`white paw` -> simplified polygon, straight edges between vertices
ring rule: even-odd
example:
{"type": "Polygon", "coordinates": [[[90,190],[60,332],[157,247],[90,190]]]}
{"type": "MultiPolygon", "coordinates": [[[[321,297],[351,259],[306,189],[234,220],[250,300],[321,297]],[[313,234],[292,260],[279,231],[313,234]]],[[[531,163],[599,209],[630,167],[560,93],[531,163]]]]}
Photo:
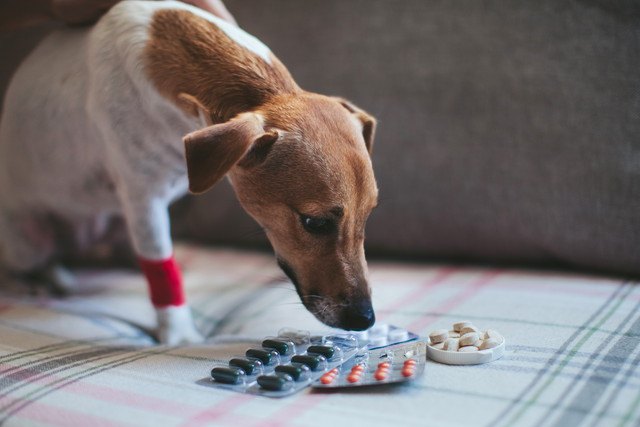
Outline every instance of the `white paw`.
{"type": "Polygon", "coordinates": [[[189,306],[185,304],[181,306],[171,306],[160,308],[156,308],[157,322],[157,332],[159,343],[172,346],[176,345],[194,343],[199,343],[204,340],[203,336],[199,333],[195,327],[189,306]]]}
{"type": "Polygon", "coordinates": [[[56,295],[66,296],[75,293],[78,289],[78,283],[74,274],[63,266],[55,264],[45,269],[42,274],[44,279],[49,286],[51,292],[56,295]]]}

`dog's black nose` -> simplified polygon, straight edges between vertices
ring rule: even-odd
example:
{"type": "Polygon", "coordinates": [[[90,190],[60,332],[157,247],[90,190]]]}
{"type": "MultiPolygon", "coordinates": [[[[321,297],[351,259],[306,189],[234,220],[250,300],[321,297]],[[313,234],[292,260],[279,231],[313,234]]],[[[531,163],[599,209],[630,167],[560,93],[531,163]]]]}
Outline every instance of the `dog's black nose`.
{"type": "Polygon", "coordinates": [[[341,328],[348,330],[362,331],[370,328],[375,322],[375,316],[373,308],[370,302],[357,303],[346,308],[341,317],[341,328]]]}

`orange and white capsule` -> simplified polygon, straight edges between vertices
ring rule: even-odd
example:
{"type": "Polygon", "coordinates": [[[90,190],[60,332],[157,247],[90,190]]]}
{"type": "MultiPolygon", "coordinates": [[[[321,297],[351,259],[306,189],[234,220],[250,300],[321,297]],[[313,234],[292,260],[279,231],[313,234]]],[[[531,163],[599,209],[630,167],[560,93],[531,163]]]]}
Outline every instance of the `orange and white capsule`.
{"type": "Polygon", "coordinates": [[[354,365],[351,369],[351,373],[361,373],[363,372],[365,368],[361,365],[354,365]]]}
{"type": "Polygon", "coordinates": [[[384,370],[376,370],[376,372],[374,374],[374,378],[379,381],[385,380],[387,377],[389,372],[390,371],[382,369],[384,370]]]}
{"type": "Polygon", "coordinates": [[[351,374],[347,377],[347,381],[351,383],[355,383],[359,381],[361,377],[360,375],[356,374],[351,374]]]}
{"type": "Polygon", "coordinates": [[[332,383],[335,379],[335,375],[330,375],[332,374],[327,373],[320,378],[320,382],[323,384],[327,385],[332,383]]]}
{"type": "Polygon", "coordinates": [[[415,372],[415,369],[412,367],[406,367],[401,370],[401,372],[402,376],[407,377],[413,376],[415,372]]]}

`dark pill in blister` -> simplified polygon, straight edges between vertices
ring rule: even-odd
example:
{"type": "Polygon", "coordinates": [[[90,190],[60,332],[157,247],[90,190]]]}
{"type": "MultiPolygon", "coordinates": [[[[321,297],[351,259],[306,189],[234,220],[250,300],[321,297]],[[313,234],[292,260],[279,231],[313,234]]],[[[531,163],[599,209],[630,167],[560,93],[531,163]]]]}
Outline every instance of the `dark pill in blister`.
{"type": "Polygon", "coordinates": [[[262,346],[265,348],[276,350],[280,355],[284,355],[288,354],[290,350],[290,346],[287,342],[273,339],[266,339],[262,342],[262,346]]]}
{"type": "Polygon", "coordinates": [[[284,365],[280,365],[275,367],[275,372],[282,373],[286,374],[292,377],[295,381],[299,381],[301,374],[306,370],[308,373],[308,370],[305,366],[304,370],[301,366],[284,365]]]}
{"type": "Polygon", "coordinates": [[[291,358],[291,362],[295,363],[299,363],[303,364],[307,366],[312,370],[316,370],[320,364],[325,358],[320,355],[296,355],[291,358]]]}
{"type": "Polygon", "coordinates": [[[334,355],[335,353],[335,349],[333,346],[319,345],[312,345],[307,348],[307,353],[316,355],[318,354],[323,356],[327,359],[331,359],[334,355]]]}
{"type": "Polygon", "coordinates": [[[234,358],[229,361],[229,366],[236,367],[241,369],[248,375],[253,375],[258,370],[260,362],[256,361],[239,358],[234,358]]]}
{"type": "Polygon", "coordinates": [[[240,384],[241,380],[245,375],[245,373],[242,369],[233,367],[214,367],[211,372],[211,377],[217,382],[228,384],[240,384]]]}
{"type": "Polygon", "coordinates": [[[274,350],[252,349],[248,349],[245,354],[246,356],[258,359],[262,361],[266,365],[272,364],[276,360],[278,356],[278,352],[274,350]]]}
{"type": "Polygon", "coordinates": [[[289,376],[285,374],[280,374],[278,375],[262,375],[257,378],[257,382],[262,389],[273,391],[280,391],[285,390],[291,388],[293,383],[293,379],[289,376]]]}

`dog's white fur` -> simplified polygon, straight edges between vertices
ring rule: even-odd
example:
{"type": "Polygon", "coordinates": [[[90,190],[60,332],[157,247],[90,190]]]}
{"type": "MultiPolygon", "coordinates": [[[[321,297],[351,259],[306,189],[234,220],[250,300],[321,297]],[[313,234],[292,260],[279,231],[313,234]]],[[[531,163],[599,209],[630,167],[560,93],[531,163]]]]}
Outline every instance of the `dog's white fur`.
{"type": "MultiPolygon", "coordinates": [[[[164,259],[173,254],[167,206],[188,190],[182,136],[207,124],[186,114],[158,92],[145,75],[142,54],[149,37],[149,27],[153,13],[160,8],[186,9],[213,22],[232,39],[264,58],[270,58],[268,48],[256,39],[234,26],[200,10],[178,2],[153,2],[125,1],[116,6],[91,29],[66,29],[52,34],[42,41],[16,72],[6,95],[0,129],[0,252],[2,263],[11,270],[26,271],[39,267],[55,251],[52,233],[43,219],[52,214],[72,224],[82,225],[87,240],[100,236],[109,216],[122,215],[126,218],[133,246],[139,256],[152,260],[164,259]]],[[[157,309],[160,341],[170,344],[199,340],[189,309],[184,306],[157,309]]]]}

